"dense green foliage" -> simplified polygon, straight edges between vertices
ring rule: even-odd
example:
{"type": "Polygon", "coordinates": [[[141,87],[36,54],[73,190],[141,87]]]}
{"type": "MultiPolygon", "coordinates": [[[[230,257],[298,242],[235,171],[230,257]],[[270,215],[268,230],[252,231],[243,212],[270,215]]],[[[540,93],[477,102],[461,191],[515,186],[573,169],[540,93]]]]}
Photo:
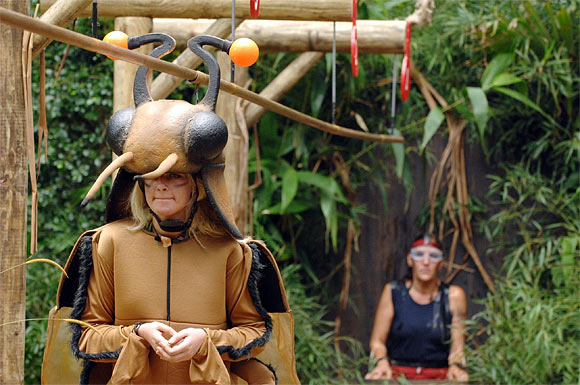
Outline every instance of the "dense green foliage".
{"type": "MultiPolygon", "coordinates": [[[[498,294],[483,298],[484,310],[470,321],[473,348],[467,353],[471,378],[486,383],[578,383],[579,337],[578,283],[580,232],[578,223],[580,202],[579,177],[580,145],[578,107],[578,6],[575,1],[543,2],[494,0],[437,2],[432,26],[413,30],[412,58],[434,87],[451,103],[458,102],[453,112],[468,119],[467,140],[482,146],[490,162],[497,166],[486,205],[488,218],[474,225],[494,241],[494,251],[505,259],[504,277],[497,282],[498,294]],[[474,336],[483,329],[488,339],[474,336]]],[[[261,184],[253,191],[252,214],[254,237],[266,240],[281,265],[295,319],[297,368],[304,384],[360,382],[364,351],[359,343],[345,339],[341,346],[348,354],[338,354],[334,346],[333,322],[328,321],[335,310],[340,274],[327,275],[341,264],[347,220],[357,223],[362,215],[372,215],[356,197],[357,187],[370,183],[378,185],[387,204],[389,186],[384,182],[388,175],[399,175],[410,192],[413,184],[408,156],[412,153],[421,154],[427,163],[433,161],[428,151],[420,151],[440,126],[422,123],[430,112],[415,86],[407,104],[398,103],[395,125],[406,138],[406,145],[381,145],[335,137],[268,112],[259,122],[261,184]]],[[[102,224],[107,187],[86,209],[78,210],[80,200],[111,155],[104,142],[104,129],[112,109],[112,61],[73,46],[58,80],[54,79],[65,45],[54,42],[47,50],[47,98],[49,126],[49,153],[39,179],[39,250],[37,256],[64,262],[73,243],[83,230],[102,224]]],[[[349,55],[338,55],[337,98],[337,124],[356,128],[364,122],[371,132],[390,133],[391,88],[386,78],[391,76],[394,55],[362,55],[359,78],[351,78],[349,55]]],[[[282,103],[327,121],[331,121],[330,54],[284,97],[282,103]]],[[[59,272],[50,265],[32,264],[27,271],[27,318],[45,318],[54,302],[59,272]]],[[[26,383],[38,383],[46,323],[32,320],[26,326],[26,383]]],[[[384,19],[402,18],[412,12],[415,1],[360,0],[359,18],[384,19]]],[[[255,91],[263,89],[296,55],[264,54],[252,69],[255,91]]],[[[258,166],[254,141],[250,150],[250,181],[255,180],[258,166]]],[[[89,21],[80,20],[76,29],[89,35],[89,21]]],[[[184,86],[171,97],[192,92],[184,86]]],[[[113,27],[102,20],[102,34],[113,27]]]]}

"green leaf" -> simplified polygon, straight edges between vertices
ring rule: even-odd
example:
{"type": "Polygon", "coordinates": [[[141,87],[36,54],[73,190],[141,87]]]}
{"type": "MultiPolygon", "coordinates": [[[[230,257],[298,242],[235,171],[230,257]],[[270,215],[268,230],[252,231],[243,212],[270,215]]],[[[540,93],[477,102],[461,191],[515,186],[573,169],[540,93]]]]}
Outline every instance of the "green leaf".
{"type": "Polygon", "coordinates": [[[545,113],[538,105],[533,102],[526,96],[518,92],[508,88],[502,87],[494,87],[493,89],[497,91],[513,98],[519,101],[529,107],[535,110],[550,120],[553,121],[552,117],[545,113]]]}
{"type": "Polygon", "coordinates": [[[493,58],[493,60],[489,63],[487,67],[483,73],[481,80],[481,85],[484,90],[490,89],[493,79],[499,74],[503,73],[508,66],[513,62],[513,55],[510,53],[502,53],[493,58]]]}
{"type": "Polygon", "coordinates": [[[326,233],[331,235],[332,245],[334,250],[338,249],[337,248],[337,242],[338,218],[337,214],[336,201],[332,197],[325,193],[322,193],[320,200],[320,206],[325,219],[326,227],[326,233]]]}
{"type": "MultiPolygon", "coordinates": [[[[396,162],[396,174],[398,178],[402,178],[403,174],[404,167],[405,161],[405,152],[403,143],[392,143],[391,146],[393,150],[396,162]]],[[[394,135],[400,135],[400,131],[398,129],[394,129],[393,132],[394,135]]]]}
{"type": "Polygon", "coordinates": [[[484,92],[481,88],[475,87],[467,87],[466,91],[473,108],[473,114],[477,125],[480,138],[482,145],[484,142],[484,135],[488,120],[488,103],[487,98],[484,92]]]}
{"type": "Polygon", "coordinates": [[[439,127],[444,119],[444,115],[441,111],[439,107],[434,107],[429,113],[426,120],[424,127],[423,140],[420,149],[422,151],[424,150],[428,143],[436,132],[439,127]]]}
{"type": "Polygon", "coordinates": [[[308,171],[297,171],[298,180],[301,182],[312,185],[316,187],[333,198],[333,199],[342,203],[347,203],[347,201],[343,194],[341,189],[337,182],[333,178],[320,174],[315,173],[308,171]]]}
{"type": "Polygon", "coordinates": [[[574,260],[576,252],[577,247],[580,240],[577,236],[567,236],[562,239],[562,252],[561,256],[562,264],[562,273],[564,280],[564,282],[568,282],[572,276],[573,270],[571,267],[574,265],[574,260]]]}
{"type": "Polygon", "coordinates": [[[326,91],[328,84],[325,77],[322,71],[319,76],[315,76],[313,82],[311,90],[311,98],[310,103],[313,117],[318,117],[322,104],[324,100],[326,91]]]}
{"type": "Polygon", "coordinates": [[[273,206],[263,209],[260,213],[264,215],[274,215],[291,214],[295,214],[310,210],[315,208],[315,206],[308,202],[302,202],[294,200],[283,210],[281,208],[281,203],[278,203],[273,206]]]}
{"type": "Polygon", "coordinates": [[[504,86],[518,83],[524,81],[523,79],[519,77],[509,73],[504,72],[499,74],[494,78],[492,82],[492,86],[496,87],[497,86],[504,86]]]}
{"type": "Polygon", "coordinates": [[[282,177],[282,185],[281,208],[282,212],[286,211],[285,210],[292,201],[296,195],[298,187],[298,177],[295,169],[291,167],[287,168],[282,177]]]}
{"type": "Polygon", "coordinates": [[[573,39],[574,32],[573,31],[572,21],[570,15],[570,14],[566,8],[562,8],[557,12],[556,16],[558,21],[559,27],[559,33],[561,38],[564,42],[568,50],[568,55],[573,55],[575,51],[573,39]]]}

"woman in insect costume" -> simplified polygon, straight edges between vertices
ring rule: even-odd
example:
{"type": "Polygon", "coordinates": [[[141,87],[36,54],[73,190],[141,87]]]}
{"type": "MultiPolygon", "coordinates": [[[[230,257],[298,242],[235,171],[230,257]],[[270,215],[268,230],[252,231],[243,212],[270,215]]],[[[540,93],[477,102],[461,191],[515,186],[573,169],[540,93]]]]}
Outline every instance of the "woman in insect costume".
{"type": "MultiPolygon", "coordinates": [[[[210,82],[204,99],[196,105],[177,100],[152,101],[146,81],[149,69],[139,67],[134,84],[135,109],[124,109],[114,114],[107,129],[107,142],[119,157],[101,174],[83,201],[85,205],[106,178],[115,170],[119,170],[107,202],[106,225],[83,234],[77,242],[67,264],[68,277],[63,276],[59,288],[57,307],[71,306],[71,316],[94,326],[89,328],[72,323],[71,349],[74,355],[84,361],[80,383],[143,383],[167,384],[206,383],[229,384],[234,373],[251,383],[274,383],[278,378],[276,364],[255,357],[265,348],[272,335],[273,323],[270,312],[289,312],[284,290],[274,258],[262,243],[244,240],[234,221],[223,174],[225,160],[222,152],[227,140],[227,126],[214,112],[219,89],[219,65],[201,45],[212,45],[227,52],[232,43],[212,36],[196,36],[187,45],[205,61],[209,68],[210,82]]],[[[154,42],[162,42],[150,55],[159,57],[173,50],[175,41],[165,34],[150,34],[127,40],[130,49],[154,42]]],[[[283,369],[292,382],[297,382],[292,344],[280,356],[291,357],[291,367],[283,369]]],[[[54,364],[45,354],[44,370],[54,364]]]]}

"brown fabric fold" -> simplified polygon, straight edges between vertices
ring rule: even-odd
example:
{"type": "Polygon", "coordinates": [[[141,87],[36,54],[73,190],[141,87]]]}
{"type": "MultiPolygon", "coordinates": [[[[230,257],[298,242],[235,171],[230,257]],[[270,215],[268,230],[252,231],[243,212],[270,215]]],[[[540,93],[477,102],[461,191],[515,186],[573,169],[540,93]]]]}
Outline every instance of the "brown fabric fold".
{"type": "Polygon", "coordinates": [[[109,384],[124,384],[141,383],[149,376],[149,360],[148,356],[150,351],[150,346],[145,340],[134,333],[131,333],[116,362],[109,384]]]}

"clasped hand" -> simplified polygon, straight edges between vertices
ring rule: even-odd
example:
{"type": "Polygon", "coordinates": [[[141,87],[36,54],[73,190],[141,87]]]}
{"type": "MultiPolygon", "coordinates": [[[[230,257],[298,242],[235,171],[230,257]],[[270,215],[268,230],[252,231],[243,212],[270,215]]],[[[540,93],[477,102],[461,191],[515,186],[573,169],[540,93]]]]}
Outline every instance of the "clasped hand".
{"type": "Polygon", "coordinates": [[[172,362],[177,362],[190,360],[199,350],[206,337],[206,333],[203,329],[197,328],[187,328],[178,332],[169,326],[160,322],[143,323],[138,330],[138,335],[146,340],[161,359],[172,362]]]}

